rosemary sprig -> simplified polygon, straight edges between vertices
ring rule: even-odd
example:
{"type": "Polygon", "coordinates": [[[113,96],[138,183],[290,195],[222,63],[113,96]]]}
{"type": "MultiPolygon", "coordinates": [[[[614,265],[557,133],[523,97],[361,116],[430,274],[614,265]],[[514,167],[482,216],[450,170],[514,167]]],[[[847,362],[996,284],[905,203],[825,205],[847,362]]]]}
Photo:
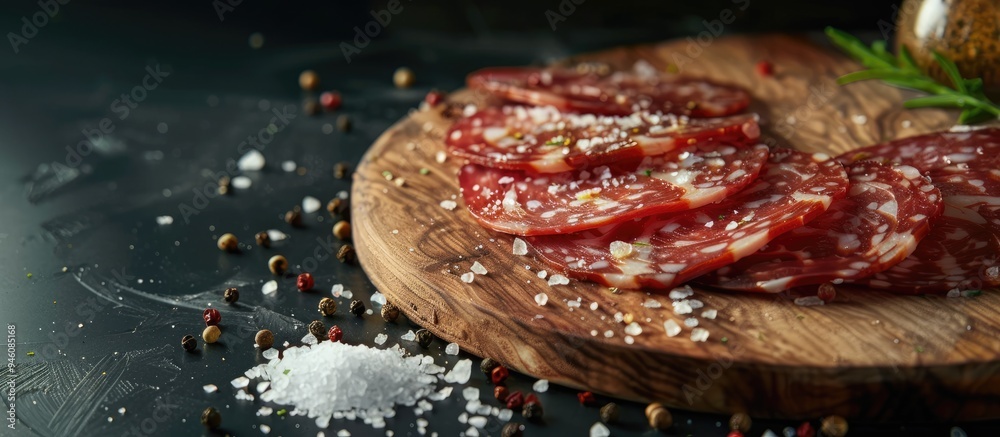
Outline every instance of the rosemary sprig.
{"type": "Polygon", "coordinates": [[[832,42],[868,69],[844,75],[837,80],[838,84],[842,85],[865,80],[879,80],[890,85],[925,92],[928,96],[918,97],[904,102],[905,108],[944,107],[958,108],[962,110],[958,120],[958,124],[972,124],[1000,118],[1000,108],[986,97],[983,90],[983,83],[980,78],[968,79],[962,77],[955,63],[936,52],[933,53],[934,58],[951,80],[951,85],[941,83],[923,73],[916,64],[911,54],[905,46],[900,48],[899,56],[895,56],[886,50],[886,41],[876,41],[869,47],[852,35],[828,26],[825,32],[832,42]]]}

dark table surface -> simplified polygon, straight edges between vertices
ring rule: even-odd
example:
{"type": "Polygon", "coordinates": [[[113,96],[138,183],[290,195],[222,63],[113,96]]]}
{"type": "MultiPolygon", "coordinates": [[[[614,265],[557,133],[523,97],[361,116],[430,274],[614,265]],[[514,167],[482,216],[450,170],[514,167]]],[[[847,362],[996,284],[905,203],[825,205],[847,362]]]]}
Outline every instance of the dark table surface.
{"type": "MultiPolygon", "coordinates": [[[[196,435],[204,432],[197,418],[206,405],[221,409],[226,434],[259,436],[261,423],[272,427],[270,435],[314,435],[320,430],[306,417],[256,417],[261,401],[236,401],[230,381],[263,360],[253,346],[253,333],[262,327],[275,331],[279,340],[297,343],[315,314],[317,301],[339,282],[366,303],[375,290],[361,269],[328,259],[314,270],[317,293],[297,293],[292,279],[280,279],[277,297],[265,298],[258,290],[271,277],[265,262],[274,251],[286,255],[297,272],[334,223],[324,211],[305,215],[305,229],[291,229],[281,215],[309,195],[325,202],[350,186],[331,174],[335,162],[356,163],[378,135],[422,100],[428,89],[459,89],[467,72],[483,66],[540,63],[579,52],[654,39],[648,32],[621,29],[570,33],[522,32],[459,39],[446,33],[403,31],[374,41],[347,64],[335,42],[306,44],[266,38],[262,48],[251,49],[245,29],[226,29],[227,21],[207,25],[145,16],[129,23],[115,16],[81,13],[49,23],[15,53],[3,46],[0,67],[0,249],[0,323],[16,336],[16,431],[3,427],[0,435],[196,435]],[[247,150],[240,142],[273,124],[274,111],[294,114],[262,149],[268,164],[262,172],[248,172],[252,187],[221,198],[196,194],[214,186],[216,176],[247,150]],[[336,130],[336,113],[311,117],[302,113],[297,77],[306,68],[316,69],[326,87],[340,90],[344,98],[342,113],[352,118],[355,129],[347,134],[336,130]],[[223,309],[223,341],[189,355],[178,346],[182,335],[202,332],[201,311],[210,303],[223,309]],[[278,228],[291,236],[268,251],[251,244],[254,232],[278,228]],[[393,69],[405,65],[416,71],[416,86],[403,91],[392,87],[393,69]],[[218,235],[234,232],[241,240],[241,254],[225,254],[215,248],[218,235]],[[238,306],[220,304],[221,290],[233,285],[244,291],[238,306]],[[132,105],[115,101],[145,81],[144,97],[132,105]],[[290,159],[303,171],[284,172],[280,165],[290,159]],[[158,225],[157,216],[173,216],[172,225],[158,225]],[[206,395],[204,384],[217,384],[219,392],[206,395]],[[108,134],[92,134],[103,122],[108,134]],[[159,79],[144,79],[158,69],[159,79]],[[91,151],[87,132],[96,140],[91,151]]],[[[446,355],[439,339],[426,351],[398,337],[415,326],[404,319],[388,325],[376,315],[356,319],[343,310],[326,322],[341,325],[347,343],[371,345],[380,332],[412,353],[427,353],[449,369],[459,359],[478,357],[446,355]]],[[[546,409],[545,425],[528,425],[526,435],[583,435],[598,418],[598,408],[579,406],[574,391],[555,386],[539,396],[546,409]]],[[[455,436],[469,427],[457,421],[465,403],[457,386],[453,395],[424,414],[431,431],[455,436]]],[[[672,435],[723,436],[727,417],[675,410],[672,435]]],[[[851,424],[851,435],[947,435],[954,424],[851,424]]],[[[611,427],[613,435],[652,435],[643,418],[643,405],[624,401],[622,423],[611,427]]],[[[403,407],[387,424],[398,435],[417,435],[413,409],[403,407]]],[[[345,429],[356,435],[385,435],[357,421],[333,420],[326,435],[345,429]]],[[[757,420],[748,435],[762,435],[800,422],[757,420]]],[[[995,435],[996,423],[962,424],[968,435],[995,435]]],[[[493,385],[476,370],[469,385],[481,388],[485,402],[493,385]]],[[[530,392],[532,377],[512,375],[511,388],[530,392]]],[[[484,433],[498,435],[502,423],[492,418],[484,433]]],[[[21,12],[3,15],[13,32],[21,12]]]]}

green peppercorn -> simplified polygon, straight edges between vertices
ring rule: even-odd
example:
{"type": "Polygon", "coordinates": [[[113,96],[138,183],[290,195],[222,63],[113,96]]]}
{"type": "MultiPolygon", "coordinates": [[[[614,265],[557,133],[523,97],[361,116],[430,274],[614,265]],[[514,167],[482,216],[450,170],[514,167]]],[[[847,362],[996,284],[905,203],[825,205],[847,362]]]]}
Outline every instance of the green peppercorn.
{"type": "Polygon", "coordinates": [[[185,335],[182,339],[181,343],[184,350],[188,352],[192,352],[196,350],[197,344],[195,338],[191,335],[185,335]]]}
{"type": "Polygon", "coordinates": [[[234,287],[229,287],[224,292],[223,298],[226,303],[233,304],[239,300],[239,293],[238,289],[234,287]]]}
{"type": "Polygon", "coordinates": [[[392,302],[388,302],[382,306],[380,313],[382,318],[387,322],[394,322],[398,317],[400,312],[397,306],[391,303],[392,302]]]}
{"type": "Polygon", "coordinates": [[[734,430],[739,431],[742,433],[747,433],[752,425],[752,421],[750,417],[745,413],[740,412],[735,414],[730,418],[729,423],[730,430],[734,430]]]}
{"type": "Polygon", "coordinates": [[[351,244],[344,244],[339,250],[337,254],[337,259],[343,263],[351,264],[355,261],[356,257],[355,250],[351,244]]]}
{"type": "Polygon", "coordinates": [[[848,431],[848,422],[842,417],[833,415],[822,418],[820,430],[822,434],[827,437],[844,437],[848,431]]]}
{"type": "Polygon", "coordinates": [[[522,410],[522,414],[524,418],[530,421],[537,422],[541,422],[543,415],[543,410],[541,404],[537,402],[528,402],[523,405],[522,410]]]}
{"type": "Polygon", "coordinates": [[[418,345],[425,349],[428,348],[433,339],[431,332],[425,329],[421,329],[415,332],[418,345]]]}
{"type": "Polygon", "coordinates": [[[318,320],[313,320],[308,326],[309,332],[313,335],[320,341],[327,337],[327,333],[326,328],[323,322],[318,320]]]}
{"type": "Polygon", "coordinates": [[[208,407],[202,412],[201,417],[201,423],[209,429],[214,430],[220,427],[222,422],[221,414],[213,407],[208,407]]]}
{"type": "Polygon", "coordinates": [[[360,317],[365,313],[366,309],[364,303],[359,300],[352,300],[349,307],[349,311],[354,315],[360,317]]]}
{"type": "Polygon", "coordinates": [[[607,424],[611,424],[617,422],[619,418],[620,414],[619,408],[616,404],[612,402],[607,404],[600,409],[600,417],[603,422],[607,424]]]}
{"type": "Polygon", "coordinates": [[[260,232],[255,235],[255,240],[257,245],[266,248],[270,248],[271,241],[268,232],[260,232]]]}
{"type": "Polygon", "coordinates": [[[320,313],[324,316],[330,316],[335,313],[337,308],[337,304],[335,300],[331,298],[323,297],[318,305],[318,309],[320,313]]]}
{"type": "Polygon", "coordinates": [[[488,376],[492,373],[493,369],[499,366],[501,364],[492,358],[486,357],[482,362],[480,368],[483,373],[488,376]]]}
{"type": "Polygon", "coordinates": [[[509,422],[503,427],[501,435],[503,437],[523,437],[523,432],[524,427],[522,424],[515,422],[509,422]]]}

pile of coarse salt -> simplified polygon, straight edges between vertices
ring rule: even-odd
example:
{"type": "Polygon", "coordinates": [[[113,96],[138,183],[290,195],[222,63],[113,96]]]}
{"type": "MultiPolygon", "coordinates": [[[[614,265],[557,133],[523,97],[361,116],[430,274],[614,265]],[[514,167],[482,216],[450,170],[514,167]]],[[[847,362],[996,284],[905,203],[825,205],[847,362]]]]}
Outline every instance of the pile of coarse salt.
{"type": "Polygon", "coordinates": [[[397,406],[430,405],[426,400],[438,401],[447,398],[451,391],[451,386],[435,392],[439,378],[462,383],[468,382],[469,375],[451,375],[455,373],[471,373],[471,365],[462,366],[464,359],[444,379],[441,375],[445,369],[435,364],[432,357],[423,355],[409,356],[397,345],[387,349],[378,349],[360,345],[351,345],[339,342],[325,341],[321,343],[284,349],[281,359],[274,348],[263,352],[264,357],[270,361],[247,370],[244,376],[271,382],[260,396],[260,400],[293,407],[290,415],[304,415],[314,419],[320,428],[326,428],[332,419],[360,419],[377,429],[386,427],[385,419],[395,416],[397,406]]]}

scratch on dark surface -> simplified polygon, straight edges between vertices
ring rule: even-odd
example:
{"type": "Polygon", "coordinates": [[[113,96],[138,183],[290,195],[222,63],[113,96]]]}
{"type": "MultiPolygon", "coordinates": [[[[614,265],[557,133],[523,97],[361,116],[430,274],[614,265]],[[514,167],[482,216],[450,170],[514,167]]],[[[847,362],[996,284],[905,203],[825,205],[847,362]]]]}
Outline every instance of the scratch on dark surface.
{"type": "MultiPolygon", "coordinates": [[[[171,348],[165,345],[157,348],[116,353],[102,357],[95,363],[79,360],[63,360],[21,364],[17,378],[19,394],[18,400],[22,403],[31,403],[33,408],[19,409],[19,420],[24,427],[39,435],[94,435],[94,427],[101,425],[96,418],[99,408],[112,404],[134,403],[148,391],[156,391],[176,379],[181,369],[167,358],[171,348]]],[[[0,380],[6,385],[9,377],[5,374],[0,380]]]]}

